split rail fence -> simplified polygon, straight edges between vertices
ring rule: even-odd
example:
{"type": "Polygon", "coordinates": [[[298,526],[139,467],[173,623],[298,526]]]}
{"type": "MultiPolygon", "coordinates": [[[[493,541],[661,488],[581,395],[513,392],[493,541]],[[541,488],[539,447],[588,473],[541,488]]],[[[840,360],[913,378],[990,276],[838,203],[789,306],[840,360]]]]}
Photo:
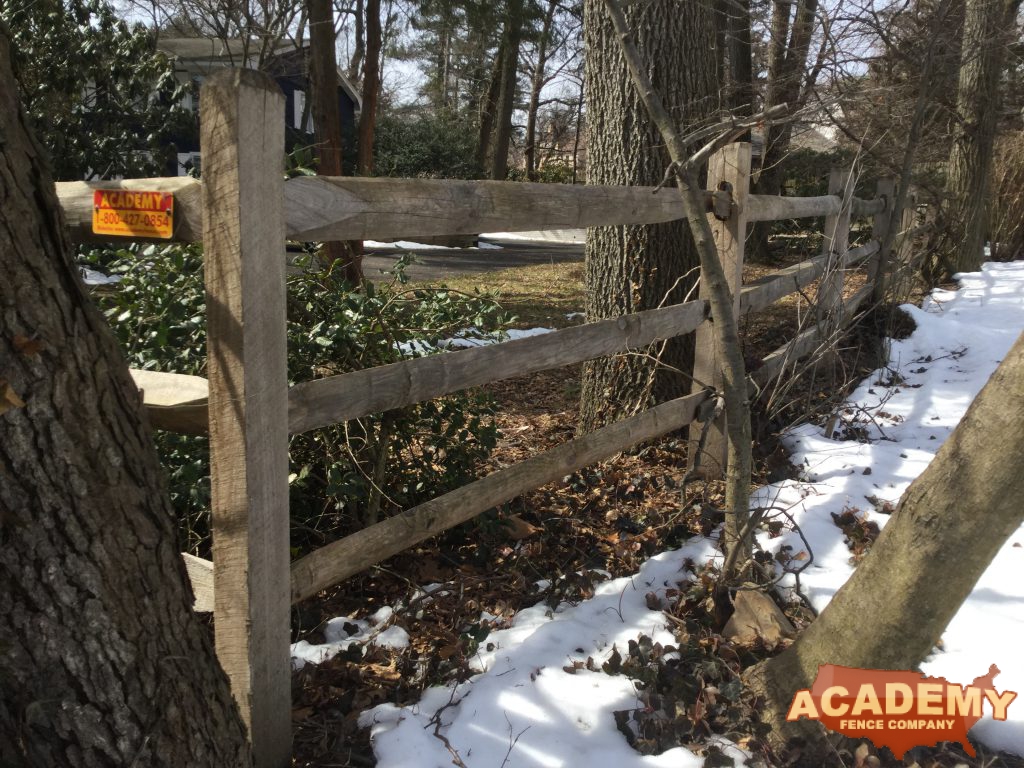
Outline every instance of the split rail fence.
{"type": "MultiPolygon", "coordinates": [[[[282,172],[284,99],[272,82],[254,72],[233,70],[208,79],[201,99],[202,180],[169,178],[58,184],[58,195],[73,233],[80,240],[98,239],[91,231],[94,189],[141,189],[175,193],[173,240],[203,242],[208,316],[208,388],[202,392],[154,404],[143,379],[144,397],[155,426],[211,436],[213,562],[185,555],[198,610],[213,610],[217,654],[230,679],[261,767],[291,764],[290,606],[423,540],[525,493],[642,442],[694,423],[709,394],[704,388],[573,440],[378,523],[289,563],[288,436],[515,376],[565,366],[696,332],[695,381],[713,382],[718,378],[706,300],[700,299],[509,342],[414,359],[289,386],[286,373],[285,240],[328,241],[656,223],[683,218],[678,196],[651,188],[589,187],[497,182],[314,177],[285,180],[282,172]]],[[[894,183],[880,182],[875,200],[854,198],[849,172],[833,172],[827,196],[794,198],[749,195],[750,145],[733,143],[710,162],[707,197],[709,216],[740,315],[756,312],[818,280],[818,324],[767,357],[751,378],[762,386],[846,322],[885,272],[878,245],[889,222],[894,183]],[[778,271],[752,285],[742,285],[744,233],[748,222],[826,216],[822,255],[778,271]],[[873,239],[858,248],[847,249],[850,220],[873,216],[873,239]],[[844,301],[843,272],[867,261],[868,284],[844,301]]],[[[719,431],[704,448],[724,466],[724,440],[719,431]]]]}

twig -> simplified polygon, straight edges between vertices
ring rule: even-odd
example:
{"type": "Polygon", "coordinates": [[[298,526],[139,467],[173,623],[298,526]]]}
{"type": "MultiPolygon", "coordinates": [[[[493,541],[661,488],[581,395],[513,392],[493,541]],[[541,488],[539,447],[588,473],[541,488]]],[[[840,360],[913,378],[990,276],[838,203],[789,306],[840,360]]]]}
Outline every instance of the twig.
{"type": "Polygon", "coordinates": [[[503,714],[508,724],[509,732],[509,746],[500,768],[504,768],[507,764],[512,752],[520,737],[533,726],[528,726],[518,733],[513,739],[512,735],[513,729],[512,724],[508,717],[507,712],[503,711],[503,714]]]}
{"type": "Polygon", "coordinates": [[[439,732],[442,726],[441,717],[441,713],[450,707],[457,706],[469,695],[468,693],[460,699],[456,700],[455,696],[458,686],[456,685],[452,687],[452,692],[449,701],[434,712],[424,729],[434,725],[433,735],[443,743],[453,758],[453,764],[461,768],[468,768],[456,749],[452,745],[446,736],[439,732]]]}

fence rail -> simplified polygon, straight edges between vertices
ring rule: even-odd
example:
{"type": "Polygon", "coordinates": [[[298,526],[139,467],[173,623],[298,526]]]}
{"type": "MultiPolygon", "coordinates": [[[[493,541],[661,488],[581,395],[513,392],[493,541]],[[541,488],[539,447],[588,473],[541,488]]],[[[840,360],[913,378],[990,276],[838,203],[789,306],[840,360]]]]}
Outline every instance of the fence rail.
{"type": "MultiPolygon", "coordinates": [[[[287,490],[287,435],[398,407],[521,374],[561,367],[697,332],[697,370],[717,376],[712,346],[708,342],[708,304],[703,299],[587,324],[517,341],[420,358],[286,387],[283,241],[388,238],[664,222],[684,217],[677,196],[649,188],[587,187],[495,182],[332,178],[284,179],[277,165],[282,99],[262,75],[234,70],[207,79],[202,100],[203,179],[140,179],[117,182],[58,184],[58,195],[76,239],[91,240],[92,198],[95,188],[169,191],[175,193],[174,240],[205,242],[209,364],[208,403],[191,393],[186,420],[176,424],[166,402],[156,424],[199,432],[208,424],[211,443],[213,562],[185,556],[198,610],[214,608],[217,650],[249,728],[259,766],[281,766],[289,763],[288,613],[291,602],[301,600],[427,538],[527,492],[639,443],[696,422],[709,395],[703,390],[660,405],[491,474],[324,547],[289,565],[287,490]]],[[[733,194],[705,192],[723,262],[727,263],[737,314],[754,313],[819,279],[817,324],[769,355],[751,377],[751,386],[764,386],[803,354],[830,343],[873,289],[871,282],[844,302],[843,271],[870,259],[869,276],[887,274],[879,244],[891,215],[892,183],[881,182],[874,200],[854,199],[848,175],[834,174],[828,195],[801,199],[749,195],[749,145],[729,145],[709,165],[709,187],[728,180],[733,194]],[[742,286],[743,245],[747,222],[826,216],[822,254],[742,286]],[[873,240],[853,250],[847,244],[850,219],[873,216],[873,240]]]]}
{"type": "MultiPolygon", "coordinates": [[[[517,182],[335,177],[300,177],[284,181],[286,236],[294,241],[383,240],[420,236],[475,234],[490,231],[519,231],[662,223],[684,218],[675,192],[649,187],[582,186],[517,182]]],[[[109,237],[92,233],[93,192],[98,189],[158,190],[175,193],[173,242],[201,242],[203,219],[200,181],[189,178],[170,177],[102,182],[60,182],[55,186],[73,237],[78,242],[108,241],[109,237]]],[[[836,195],[803,198],[748,195],[745,210],[747,222],[823,216],[838,212],[843,201],[836,195]]],[[[884,209],[885,200],[853,200],[853,216],[870,216],[884,209]]],[[[715,192],[704,191],[707,211],[715,211],[715,192]]]]}

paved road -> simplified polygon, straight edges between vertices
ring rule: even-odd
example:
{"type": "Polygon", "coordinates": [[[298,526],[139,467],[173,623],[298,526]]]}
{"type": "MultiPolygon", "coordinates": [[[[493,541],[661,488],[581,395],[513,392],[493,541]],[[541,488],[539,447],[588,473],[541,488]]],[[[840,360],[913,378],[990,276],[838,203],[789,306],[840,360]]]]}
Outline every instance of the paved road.
{"type": "MultiPolygon", "coordinates": [[[[510,267],[579,261],[583,260],[583,244],[570,244],[513,240],[487,240],[481,241],[500,246],[500,249],[458,249],[448,250],[426,249],[409,249],[417,256],[417,262],[409,266],[406,272],[410,279],[418,281],[434,280],[459,275],[502,270],[510,267]]],[[[396,248],[366,249],[363,262],[365,277],[375,280],[382,277],[381,270],[389,270],[402,254],[410,251],[396,248]]]]}

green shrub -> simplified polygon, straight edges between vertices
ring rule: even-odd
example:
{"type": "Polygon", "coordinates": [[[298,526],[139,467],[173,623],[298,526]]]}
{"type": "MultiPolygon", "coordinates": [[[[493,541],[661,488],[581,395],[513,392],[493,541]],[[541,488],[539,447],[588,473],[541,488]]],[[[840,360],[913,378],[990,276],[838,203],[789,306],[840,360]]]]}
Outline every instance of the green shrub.
{"type": "MultiPolygon", "coordinates": [[[[340,537],[380,518],[417,504],[466,483],[497,441],[493,403],[486,396],[468,391],[292,437],[290,445],[290,496],[293,549],[298,553],[340,537]]],[[[504,320],[496,303],[484,295],[408,288],[400,262],[388,283],[379,286],[366,282],[360,291],[351,290],[328,274],[300,270],[288,278],[288,359],[290,383],[383,364],[436,351],[438,342],[470,326],[477,337],[493,332],[504,320]]],[[[88,259],[123,278],[116,289],[97,293],[97,299],[121,340],[132,367],[198,375],[205,374],[206,351],[205,305],[201,249],[197,246],[148,246],[113,252],[93,252],[88,259]]],[[[181,521],[182,548],[204,555],[209,549],[209,514],[208,443],[205,439],[158,432],[157,445],[167,472],[172,501],[181,521]]]]}
{"type": "Polygon", "coordinates": [[[480,177],[481,173],[474,160],[477,140],[476,132],[469,122],[452,116],[405,112],[401,114],[382,114],[377,123],[374,142],[375,174],[379,176],[470,179],[480,177]]]}

